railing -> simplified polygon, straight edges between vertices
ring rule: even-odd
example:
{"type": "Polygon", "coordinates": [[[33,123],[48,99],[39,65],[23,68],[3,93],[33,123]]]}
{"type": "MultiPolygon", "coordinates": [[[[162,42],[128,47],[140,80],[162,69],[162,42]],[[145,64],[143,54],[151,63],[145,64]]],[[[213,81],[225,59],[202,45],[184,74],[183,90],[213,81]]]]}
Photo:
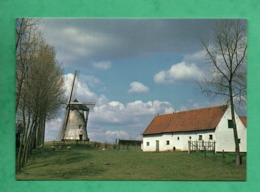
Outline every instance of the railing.
{"type": "Polygon", "coordinates": [[[216,145],[215,141],[208,141],[200,140],[198,141],[188,141],[188,153],[192,152],[193,151],[211,151],[215,152],[215,143],[216,145]]]}

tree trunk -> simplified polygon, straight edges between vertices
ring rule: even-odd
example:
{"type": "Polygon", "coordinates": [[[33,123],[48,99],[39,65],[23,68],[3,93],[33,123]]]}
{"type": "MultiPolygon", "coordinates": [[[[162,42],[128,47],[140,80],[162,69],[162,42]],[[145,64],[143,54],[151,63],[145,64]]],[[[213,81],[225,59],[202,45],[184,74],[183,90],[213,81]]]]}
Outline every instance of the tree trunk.
{"type": "Polygon", "coordinates": [[[235,146],[236,161],[236,165],[240,165],[242,164],[240,156],[240,152],[239,141],[238,137],[237,128],[235,117],[234,106],[233,100],[232,85],[230,85],[230,90],[229,88],[230,94],[230,98],[231,112],[233,127],[232,125],[233,129],[234,136],[235,146]]]}

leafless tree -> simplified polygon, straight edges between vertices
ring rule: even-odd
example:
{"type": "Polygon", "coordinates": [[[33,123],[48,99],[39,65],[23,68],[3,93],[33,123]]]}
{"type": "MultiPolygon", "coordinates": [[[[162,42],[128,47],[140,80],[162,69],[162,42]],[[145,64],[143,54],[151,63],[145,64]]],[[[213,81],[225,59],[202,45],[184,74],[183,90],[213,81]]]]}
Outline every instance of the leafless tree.
{"type": "Polygon", "coordinates": [[[16,52],[16,60],[17,64],[16,73],[16,113],[17,119],[21,120],[23,128],[21,132],[20,145],[18,150],[17,148],[17,170],[24,166],[31,151],[34,148],[38,145],[44,145],[45,121],[53,117],[56,113],[62,103],[64,102],[63,97],[64,90],[63,89],[63,79],[61,66],[56,59],[55,49],[47,44],[41,34],[38,27],[38,21],[34,19],[23,19],[17,19],[16,35],[17,33],[16,52]]]}
{"type": "Polygon", "coordinates": [[[25,77],[28,71],[30,62],[37,49],[40,42],[43,41],[42,35],[38,29],[38,20],[30,18],[22,18],[16,20],[16,112],[18,110],[23,83],[25,82],[25,77]]]}
{"type": "Polygon", "coordinates": [[[201,40],[202,44],[207,54],[208,63],[211,65],[211,76],[207,75],[200,83],[200,86],[203,93],[211,97],[214,96],[222,96],[231,107],[231,113],[232,117],[234,138],[235,142],[236,162],[237,166],[241,164],[240,151],[239,144],[236,121],[235,120],[235,102],[237,103],[246,102],[246,84],[247,74],[246,70],[247,60],[247,32],[246,21],[242,20],[224,20],[216,25],[214,32],[214,38],[210,41],[201,40]]]}

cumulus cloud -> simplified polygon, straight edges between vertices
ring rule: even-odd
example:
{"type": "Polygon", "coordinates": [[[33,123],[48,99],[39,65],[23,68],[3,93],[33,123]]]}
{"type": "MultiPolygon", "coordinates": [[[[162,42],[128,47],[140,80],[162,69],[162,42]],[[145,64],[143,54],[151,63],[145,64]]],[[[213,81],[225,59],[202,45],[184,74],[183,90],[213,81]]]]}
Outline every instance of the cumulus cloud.
{"type": "Polygon", "coordinates": [[[111,62],[107,61],[104,61],[100,62],[93,62],[92,64],[95,68],[103,70],[107,70],[107,69],[111,68],[112,64],[111,66],[111,62]]]}
{"type": "Polygon", "coordinates": [[[88,86],[93,88],[94,87],[100,86],[104,86],[104,83],[99,79],[94,76],[90,75],[82,75],[84,74],[80,75],[80,80],[81,78],[82,82],[87,82],[88,86]]]}
{"type": "MultiPolygon", "coordinates": [[[[76,79],[73,93],[73,98],[71,99],[76,99],[76,98],[80,101],[85,101],[83,102],[92,101],[97,101],[98,98],[96,94],[89,89],[88,85],[84,82],[77,80],[76,79]]],[[[65,95],[69,100],[69,96],[72,88],[72,84],[74,76],[74,74],[70,73],[65,75],[64,76],[65,82],[64,86],[65,90],[65,95]]]]}
{"type": "Polygon", "coordinates": [[[200,64],[198,63],[203,63],[205,62],[205,58],[207,54],[205,50],[201,49],[203,50],[200,50],[192,54],[188,54],[184,56],[183,61],[187,63],[195,63],[200,64]]]}
{"type": "Polygon", "coordinates": [[[127,91],[130,93],[144,93],[149,91],[149,88],[143,84],[139,82],[132,82],[130,85],[130,89],[127,91]]]}
{"type": "Polygon", "coordinates": [[[132,124],[136,123],[142,119],[142,117],[149,115],[154,115],[158,113],[170,113],[174,111],[173,107],[172,106],[170,102],[164,101],[154,100],[156,101],[149,101],[145,102],[140,100],[135,100],[137,101],[130,102],[125,105],[120,102],[116,101],[111,101],[102,105],[98,106],[95,106],[92,115],[93,120],[102,124],[108,123],[109,124],[119,125],[122,124],[132,124]]]}
{"type": "Polygon", "coordinates": [[[197,80],[201,78],[203,74],[196,64],[192,63],[193,64],[189,64],[183,61],[184,62],[182,62],[172,65],[170,69],[158,72],[154,77],[154,81],[157,83],[174,83],[178,81],[195,80],[197,80]]]}

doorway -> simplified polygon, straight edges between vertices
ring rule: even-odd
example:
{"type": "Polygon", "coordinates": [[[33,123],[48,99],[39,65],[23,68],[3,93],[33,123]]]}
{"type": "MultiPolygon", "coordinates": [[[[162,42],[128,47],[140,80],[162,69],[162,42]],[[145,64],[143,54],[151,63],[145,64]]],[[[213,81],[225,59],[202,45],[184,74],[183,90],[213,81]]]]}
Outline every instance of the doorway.
{"type": "Polygon", "coordinates": [[[156,140],[156,150],[158,153],[159,149],[159,140],[156,140]]]}

